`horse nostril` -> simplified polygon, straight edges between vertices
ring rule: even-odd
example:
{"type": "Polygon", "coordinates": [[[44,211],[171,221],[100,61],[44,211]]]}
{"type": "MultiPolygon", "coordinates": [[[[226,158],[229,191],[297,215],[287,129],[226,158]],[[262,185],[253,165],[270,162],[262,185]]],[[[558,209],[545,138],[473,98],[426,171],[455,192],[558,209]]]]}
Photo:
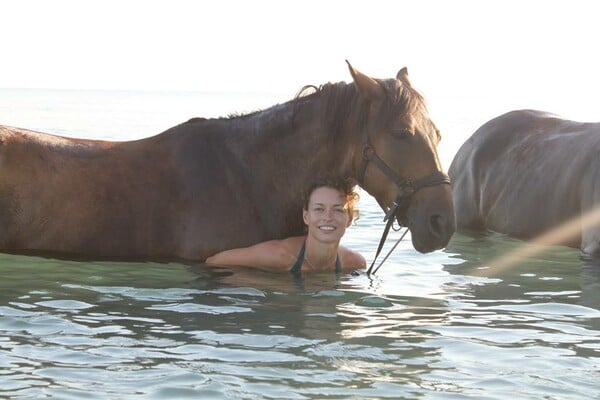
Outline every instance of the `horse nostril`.
{"type": "Polygon", "coordinates": [[[431,232],[439,236],[443,233],[444,228],[444,224],[443,222],[444,218],[440,215],[434,215],[430,217],[430,226],[431,232]]]}

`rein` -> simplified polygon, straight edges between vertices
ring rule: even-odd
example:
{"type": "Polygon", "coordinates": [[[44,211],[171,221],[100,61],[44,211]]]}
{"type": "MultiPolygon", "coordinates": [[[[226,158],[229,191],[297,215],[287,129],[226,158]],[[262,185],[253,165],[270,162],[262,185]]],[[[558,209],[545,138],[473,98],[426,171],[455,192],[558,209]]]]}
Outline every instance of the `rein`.
{"type": "MultiPolygon", "coordinates": [[[[412,180],[407,178],[403,178],[392,169],[377,155],[375,150],[370,141],[368,132],[365,132],[365,138],[363,144],[363,156],[358,175],[358,182],[364,185],[364,179],[369,163],[372,163],[398,187],[398,194],[391,207],[387,207],[378,200],[377,200],[385,215],[383,222],[387,222],[378,246],[375,257],[366,273],[369,275],[377,271],[385,261],[389,255],[389,253],[373,272],[373,268],[386,240],[395,218],[394,218],[401,204],[409,200],[414,193],[423,188],[443,184],[450,184],[450,179],[448,175],[439,170],[416,180],[412,180]]],[[[399,242],[392,248],[392,252],[399,242]]],[[[401,240],[408,230],[407,230],[400,239],[401,240]]]]}

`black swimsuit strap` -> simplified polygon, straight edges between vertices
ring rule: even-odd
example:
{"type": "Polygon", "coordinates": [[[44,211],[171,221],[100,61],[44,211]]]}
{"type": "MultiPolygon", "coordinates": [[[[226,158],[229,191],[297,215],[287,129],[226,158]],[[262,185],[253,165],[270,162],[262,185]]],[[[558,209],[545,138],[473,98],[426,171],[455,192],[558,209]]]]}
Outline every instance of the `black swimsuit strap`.
{"type": "Polygon", "coordinates": [[[304,259],[305,247],[305,242],[304,242],[296,260],[295,264],[291,267],[290,272],[294,274],[300,274],[301,272],[301,267],[303,263],[304,259]]]}
{"type": "Polygon", "coordinates": [[[342,269],[342,267],[339,255],[338,253],[336,256],[336,268],[335,272],[337,273],[341,273],[342,269]]]}
{"type": "MultiPolygon", "coordinates": [[[[301,272],[301,268],[304,261],[304,256],[305,252],[306,242],[304,242],[296,260],[295,264],[290,268],[290,272],[294,274],[300,274],[301,272]]],[[[342,267],[339,255],[338,253],[336,256],[336,267],[335,271],[336,273],[340,273],[342,271],[342,267]]]]}

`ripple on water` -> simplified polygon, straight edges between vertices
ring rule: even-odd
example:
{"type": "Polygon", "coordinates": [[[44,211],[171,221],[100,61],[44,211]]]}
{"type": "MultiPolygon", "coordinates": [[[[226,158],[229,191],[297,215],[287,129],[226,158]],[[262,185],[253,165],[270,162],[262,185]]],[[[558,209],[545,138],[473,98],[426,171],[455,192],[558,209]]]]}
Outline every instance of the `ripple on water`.
{"type": "Polygon", "coordinates": [[[94,307],[94,305],[86,303],[81,301],[71,300],[48,300],[44,301],[41,301],[34,303],[39,306],[51,308],[64,311],[75,311],[88,309],[94,307]]]}
{"type": "Polygon", "coordinates": [[[186,314],[195,313],[217,315],[224,314],[241,313],[252,312],[252,309],[248,307],[226,306],[205,305],[192,303],[173,303],[171,304],[160,304],[147,307],[145,308],[149,310],[160,311],[169,311],[186,314]]]}

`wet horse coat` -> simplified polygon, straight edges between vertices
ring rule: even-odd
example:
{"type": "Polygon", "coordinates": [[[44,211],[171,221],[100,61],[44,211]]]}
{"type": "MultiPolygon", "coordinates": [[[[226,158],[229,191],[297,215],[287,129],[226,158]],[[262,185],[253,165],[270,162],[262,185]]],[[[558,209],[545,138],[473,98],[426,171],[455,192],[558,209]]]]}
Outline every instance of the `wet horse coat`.
{"type": "MultiPolygon", "coordinates": [[[[414,180],[441,170],[436,150],[439,134],[427,114],[423,100],[411,86],[404,68],[395,79],[375,80],[350,67],[353,83],[327,84],[293,100],[252,114],[228,118],[210,119],[196,118],[150,138],[126,142],[114,142],[66,138],[12,127],[0,127],[0,251],[23,253],[50,253],[67,257],[76,256],[127,259],[180,259],[201,260],[221,250],[303,233],[301,190],[317,175],[325,173],[356,179],[367,137],[377,154],[400,176],[414,180]]],[[[424,188],[413,194],[398,217],[409,222],[415,248],[426,252],[445,247],[455,228],[449,185],[440,184],[424,188]]],[[[368,166],[360,185],[388,208],[400,188],[375,167],[368,166]]]]}
{"type": "Polygon", "coordinates": [[[521,110],[507,113],[484,124],[464,143],[457,153],[448,172],[453,184],[452,190],[458,228],[462,230],[487,229],[523,239],[534,239],[544,235],[545,241],[581,248],[585,253],[600,255],[600,225],[590,220],[591,213],[600,202],[600,124],[569,121],[541,111],[521,110]],[[546,233],[554,229],[570,220],[580,226],[573,232],[557,231],[551,236],[546,233]]]}

